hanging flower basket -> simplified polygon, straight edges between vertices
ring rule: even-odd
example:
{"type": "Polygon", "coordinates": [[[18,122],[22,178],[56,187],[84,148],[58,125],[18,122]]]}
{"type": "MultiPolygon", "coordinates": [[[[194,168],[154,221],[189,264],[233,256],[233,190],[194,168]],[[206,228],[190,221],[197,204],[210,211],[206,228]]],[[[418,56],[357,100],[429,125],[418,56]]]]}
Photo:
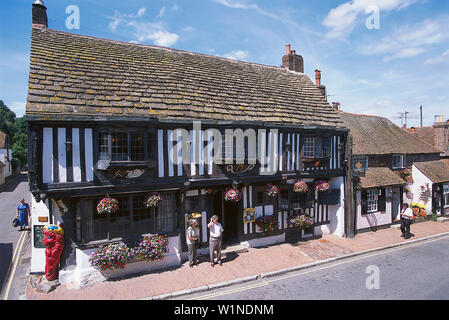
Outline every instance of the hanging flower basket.
{"type": "Polygon", "coordinates": [[[241,199],[241,193],[239,190],[235,190],[231,188],[227,190],[224,197],[226,201],[233,202],[239,202],[241,199]]]}
{"type": "Polygon", "coordinates": [[[155,192],[156,193],[153,193],[146,199],[145,204],[147,208],[156,207],[157,207],[162,200],[163,200],[160,194],[155,192]]]}
{"type": "Polygon", "coordinates": [[[305,193],[309,190],[306,182],[302,181],[298,181],[294,184],[293,189],[293,191],[299,193],[305,193]]]}
{"type": "Polygon", "coordinates": [[[290,223],[294,225],[294,226],[298,231],[310,229],[314,224],[315,223],[313,219],[309,216],[305,215],[297,215],[299,216],[295,216],[290,219],[290,223]]]}
{"type": "Polygon", "coordinates": [[[261,228],[263,235],[267,235],[274,231],[275,227],[276,229],[277,224],[275,219],[274,216],[264,216],[256,219],[256,225],[261,228]]]}
{"type": "Polygon", "coordinates": [[[318,181],[316,184],[315,189],[320,192],[325,192],[330,190],[330,186],[329,183],[328,183],[324,181],[318,181]]]}
{"type": "Polygon", "coordinates": [[[102,215],[103,214],[113,214],[117,212],[119,208],[119,204],[117,200],[108,196],[107,196],[100,201],[97,206],[97,210],[98,214],[102,215]]]}
{"type": "Polygon", "coordinates": [[[278,187],[271,184],[267,184],[266,187],[266,194],[271,197],[274,197],[278,195],[279,193],[279,189],[278,187]]]}

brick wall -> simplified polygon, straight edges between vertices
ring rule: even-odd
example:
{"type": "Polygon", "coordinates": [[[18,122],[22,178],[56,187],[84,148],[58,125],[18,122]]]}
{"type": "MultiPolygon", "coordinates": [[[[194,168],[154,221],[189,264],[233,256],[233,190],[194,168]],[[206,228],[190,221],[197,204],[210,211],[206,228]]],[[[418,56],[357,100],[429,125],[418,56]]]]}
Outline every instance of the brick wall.
{"type": "Polygon", "coordinates": [[[437,123],[434,125],[434,129],[435,147],[443,152],[447,151],[449,147],[449,123],[437,123]]]}

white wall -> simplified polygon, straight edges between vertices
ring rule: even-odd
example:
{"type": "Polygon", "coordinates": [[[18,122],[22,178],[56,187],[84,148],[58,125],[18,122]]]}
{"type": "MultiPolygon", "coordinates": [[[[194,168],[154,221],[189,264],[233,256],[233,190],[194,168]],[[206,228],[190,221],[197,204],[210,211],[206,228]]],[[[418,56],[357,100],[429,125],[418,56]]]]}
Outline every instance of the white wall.
{"type": "Polygon", "coordinates": [[[344,181],[344,177],[339,177],[330,179],[329,184],[331,189],[340,189],[340,205],[329,206],[329,216],[330,224],[321,226],[315,229],[315,234],[332,234],[341,237],[343,237],[345,233],[345,214],[344,205],[345,197],[344,199],[345,192],[344,181]]]}
{"type": "Polygon", "coordinates": [[[78,289],[98,282],[105,281],[108,277],[115,278],[125,276],[130,274],[143,272],[156,271],[161,269],[179,266],[181,265],[181,244],[179,236],[169,237],[169,253],[164,255],[164,261],[148,262],[134,262],[126,265],[125,269],[102,272],[92,267],[89,261],[90,255],[98,249],[96,248],[83,250],[76,248],[76,268],[73,270],[65,271],[61,271],[59,280],[61,284],[71,284],[78,289]]]}
{"type": "Polygon", "coordinates": [[[362,215],[361,200],[361,191],[356,191],[356,224],[357,230],[360,230],[375,227],[383,226],[388,225],[392,223],[392,201],[391,203],[392,198],[386,198],[386,211],[378,212],[371,213],[366,215],[362,215]]]}
{"type": "Polygon", "coordinates": [[[412,176],[414,183],[412,189],[413,195],[414,193],[413,202],[424,204],[426,205],[426,209],[428,212],[432,212],[432,203],[433,185],[432,181],[426,176],[414,165],[413,164],[412,171],[412,176]],[[430,195],[429,199],[427,203],[423,203],[420,199],[420,193],[421,188],[419,187],[424,186],[428,186],[430,191],[430,195]]]}
{"type": "Polygon", "coordinates": [[[0,149],[0,160],[4,162],[6,166],[4,168],[4,174],[5,178],[10,176],[11,174],[12,176],[12,167],[10,161],[6,160],[9,159],[7,158],[12,159],[12,150],[10,149],[0,149]],[[9,153],[9,158],[8,156],[9,153]]]}
{"type": "Polygon", "coordinates": [[[32,249],[31,262],[31,266],[30,273],[43,273],[45,270],[45,248],[34,248],[34,226],[39,225],[46,225],[49,223],[43,222],[39,222],[38,219],[40,217],[47,217],[49,222],[50,216],[48,205],[48,200],[44,201],[36,202],[33,196],[31,196],[31,212],[32,228],[31,235],[32,243],[31,241],[32,249]]]}

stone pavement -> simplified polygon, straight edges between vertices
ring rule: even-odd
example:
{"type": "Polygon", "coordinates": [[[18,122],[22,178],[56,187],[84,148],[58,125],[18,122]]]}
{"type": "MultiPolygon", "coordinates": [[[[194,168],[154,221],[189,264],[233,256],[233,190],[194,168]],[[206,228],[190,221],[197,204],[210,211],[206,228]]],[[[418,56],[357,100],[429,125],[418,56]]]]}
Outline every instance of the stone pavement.
{"type": "Polygon", "coordinates": [[[412,225],[412,233],[416,236],[408,241],[400,237],[400,231],[394,227],[373,232],[363,233],[351,239],[344,239],[330,235],[321,238],[293,244],[288,243],[259,249],[251,248],[246,253],[228,253],[223,265],[212,268],[205,257],[203,258],[200,265],[191,269],[187,263],[176,269],[125,279],[112,281],[107,281],[80,289],[72,289],[67,285],[61,286],[49,294],[38,294],[28,283],[27,287],[26,298],[32,300],[117,300],[143,299],[154,297],[162,298],[165,294],[188,292],[192,289],[200,291],[234,281],[254,280],[258,276],[268,273],[309,264],[332,258],[337,258],[364,252],[370,250],[396,245],[438,234],[449,233],[449,223],[427,221],[412,225]]]}

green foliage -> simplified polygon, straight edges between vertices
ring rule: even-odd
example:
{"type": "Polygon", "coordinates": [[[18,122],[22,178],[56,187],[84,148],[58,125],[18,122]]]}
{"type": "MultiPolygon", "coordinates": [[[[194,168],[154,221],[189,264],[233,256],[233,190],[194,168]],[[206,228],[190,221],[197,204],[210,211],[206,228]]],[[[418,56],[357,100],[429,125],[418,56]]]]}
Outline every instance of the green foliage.
{"type": "Polygon", "coordinates": [[[15,113],[6,106],[2,100],[0,100],[0,130],[7,134],[11,137],[12,151],[13,157],[12,161],[13,169],[15,165],[16,168],[27,163],[27,154],[28,142],[27,123],[24,117],[17,118],[15,113]]]}

